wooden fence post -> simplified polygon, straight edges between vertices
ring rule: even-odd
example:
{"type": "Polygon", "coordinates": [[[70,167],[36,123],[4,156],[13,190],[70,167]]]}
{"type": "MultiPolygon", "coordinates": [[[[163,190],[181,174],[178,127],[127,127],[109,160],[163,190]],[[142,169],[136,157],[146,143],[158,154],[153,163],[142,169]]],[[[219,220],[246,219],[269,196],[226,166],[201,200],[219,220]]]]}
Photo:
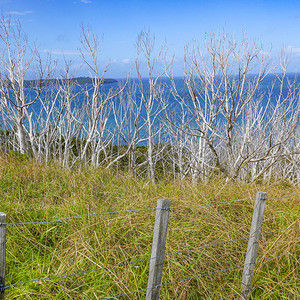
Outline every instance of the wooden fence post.
{"type": "Polygon", "coordinates": [[[152,249],[150,264],[149,276],[148,281],[148,288],[146,298],[146,300],[158,300],[160,295],[160,286],[162,278],[162,272],[164,260],[165,249],[167,233],[168,222],[170,206],[170,200],[166,199],[157,199],[157,208],[155,222],[153,238],[152,249]]]}
{"type": "Polygon", "coordinates": [[[263,192],[257,192],[254,210],[252,220],[251,228],[246,255],[243,272],[242,283],[241,287],[242,289],[241,295],[243,300],[248,300],[251,287],[253,274],[256,262],[256,260],[260,235],[263,221],[264,213],[266,203],[267,193],[263,192]]]}
{"type": "MultiPolygon", "coordinates": [[[[0,225],[0,300],[4,300],[5,294],[4,290],[5,282],[5,265],[6,245],[6,225],[0,225]]],[[[2,212],[0,212],[0,223],[6,223],[6,214],[2,212]]]]}

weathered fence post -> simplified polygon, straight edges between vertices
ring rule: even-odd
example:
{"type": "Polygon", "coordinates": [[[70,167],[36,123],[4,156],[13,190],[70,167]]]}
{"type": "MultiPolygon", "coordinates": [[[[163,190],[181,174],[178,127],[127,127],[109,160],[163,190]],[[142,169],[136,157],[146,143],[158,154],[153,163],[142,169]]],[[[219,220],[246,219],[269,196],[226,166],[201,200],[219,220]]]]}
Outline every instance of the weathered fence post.
{"type": "MultiPolygon", "coordinates": [[[[5,265],[6,245],[6,225],[0,225],[0,300],[4,300],[5,295],[4,291],[5,281],[5,265]]],[[[0,224],[2,223],[6,223],[6,214],[2,212],[0,212],[0,224]]]]}
{"type": "Polygon", "coordinates": [[[148,288],[146,298],[146,300],[158,300],[160,293],[160,286],[162,278],[162,272],[164,260],[165,249],[167,233],[168,222],[170,206],[170,200],[166,199],[157,199],[157,208],[155,222],[153,238],[152,249],[148,282],[148,288]]]}
{"type": "Polygon", "coordinates": [[[242,289],[241,295],[243,300],[247,300],[248,299],[251,288],[253,273],[255,267],[259,240],[263,221],[264,213],[266,202],[267,194],[264,192],[257,192],[254,210],[252,220],[251,228],[246,255],[243,272],[242,283],[241,287],[242,289]]]}

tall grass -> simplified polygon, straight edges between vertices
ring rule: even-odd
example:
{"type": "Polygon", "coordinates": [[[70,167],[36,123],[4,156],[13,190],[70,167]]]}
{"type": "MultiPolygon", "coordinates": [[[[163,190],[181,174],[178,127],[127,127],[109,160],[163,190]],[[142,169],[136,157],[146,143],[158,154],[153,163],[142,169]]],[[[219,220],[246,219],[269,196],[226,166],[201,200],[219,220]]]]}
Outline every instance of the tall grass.
{"type": "MultiPolygon", "coordinates": [[[[285,182],[275,180],[266,184],[259,182],[248,184],[240,182],[226,182],[223,178],[217,177],[206,183],[191,184],[189,180],[178,182],[162,180],[155,186],[146,181],[132,178],[125,174],[116,174],[111,171],[91,168],[68,170],[55,165],[38,164],[21,157],[0,156],[0,193],[1,203],[0,210],[7,214],[9,222],[24,222],[52,220],[81,214],[154,207],[158,198],[169,198],[173,207],[185,206],[194,207],[209,203],[244,198],[254,198],[257,191],[261,190],[267,192],[269,197],[281,196],[300,192],[300,188],[285,182]]],[[[86,217],[50,224],[7,226],[7,254],[6,285],[38,278],[60,276],[113,265],[119,263],[145,259],[151,256],[152,233],[154,225],[155,211],[145,211],[86,217]]],[[[252,299],[297,299],[299,292],[299,219],[300,208],[298,196],[280,199],[268,199],[263,226],[263,233],[289,227],[298,227],[289,230],[261,236],[258,255],[262,259],[257,265],[254,273],[252,299]],[[281,256],[267,261],[263,258],[281,256]]],[[[253,209],[253,201],[245,201],[197,209],[172,209],[170,215],[166,253],[182,251],[224,241],[248,236],[253,209]]],[[[20,284],[6,290],[6,299],[99,299],[146,288],[147,283],[149,260],[125,266],[115,267],[68,278],[20,284]]],[[[237,242],[227,243],[201,250],[166,256],[163,274],[163,283],[172,282],[210,272],[243,264],[247,245],[247,239],[237,242]]],[[[233,270],[162,286],[160,299],[236,299],[241,285],[242,267],[233,270]]],[[[126,299],[145,299],[145,291],[122,297],[126,299]]]]}

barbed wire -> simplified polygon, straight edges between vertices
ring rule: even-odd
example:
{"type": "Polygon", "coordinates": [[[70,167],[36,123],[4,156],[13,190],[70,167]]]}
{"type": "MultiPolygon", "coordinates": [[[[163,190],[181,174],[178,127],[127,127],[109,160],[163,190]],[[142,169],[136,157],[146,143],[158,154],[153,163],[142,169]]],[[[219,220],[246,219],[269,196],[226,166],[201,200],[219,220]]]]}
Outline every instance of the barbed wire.
{"type": "MultiPolygon", "coordinates": [[[[109,212],[95,213],[85,214],[58,219],[57,220],[43,221],[23,222],[11,223],[5,222],[7,223],[0,223],[0,227],[2,225],[12,226],[13,225],[30,225],[35,224],[33,225],[45,224],[56,223],[73,219],[77,218],[93,216],[105,215],[121,213],[136,212],[148,211],[161,210],[166,210],[166,208],[144,208],[142,209],[136,209],[122,210],[109,212]]],[[[254,198],[247,198],[245,199],[241,199],[219,202],[215,202],[195,207],[188,207],[184,206],[178,207],[170,207],[170,210],[177,209],[198,209],[210,206],[233,203],[237,202],[246,201],[252,201],[256,199],[254,198]]],[[[300,195],[300,193],[297,193],[293,194],[280,197],[268,197],[265,199],[277,199],[286,198],[298,195],[300,195]]]]}
{"type": "MultiPolygon", "coordinates": [[[[283,254],[281,255],[279,255],[275,257],[264,258],[264,257],[261,258],[256,260],[256,263],[260,261],[266,261],[278,258],[285,256],[287,256],[287,254],[283,254]]],[[[240,293],[236,293],[234,294],[233,294],[223,297],[217,299],[217,300],[228,299],[226,298],[234,296],[238,295],[242,295],[240,293]]],[[[296,251],[292,251],[294,252],[288,253],[288,255],[290,255],[296,253],[296,251]]],[[[250,291],[254,289],[252,288],[251,288],[246,291],[250,291]]]]}
{"type": "MultiPolygon", "coordinates": [[[[12,226],[13,225],[32,225],[56,223],[72,219],[91,216],[107,215],[112,214],[120,213],[137,212],[147,211],[162,210],[169,210],[169,209],[163,208],[145,208],[143,209],[136,209],[124,210],[108,212],[97,213],[85,214],[63,218],[55,220],[45,221],[21,222],[13,223],[0,223],[0,227],[2,225],[12,226]]],[[[254,199],[249,198],[247,199],[240,199],[228,201],[210,203],[197,207],[170,207],[170,211],[171,210],[176,209],[193,209],[204,208],[204,207],[217,205],[226,204],[243,201],[249,201],[254,199]]]]}
{"type": "Polygon", "coordinates": [[[240,265],[238,266],[237,266],[220,270],[218,270],[201,274],[199,275],[187,278],[183,278],[183,279],[166,283],[163,283],[159,285],[154,286],[150,288],[146,288],[131,292],[117,295],[110,297],[102,298],[98,300],[105,300],[117,298],[130,295],[132,294],[141,292],[146,291],[160,287],[166,286],[169,285],[176,283],[187,281],[189,280],[198,278],[210,275],[214,275],[213,274],[227,271],[239,268],[244,266],[246,265],[240,265]]]}
{"type": "Polygon", "coordinates": [[[59,276],[47,277],[36,279],[18,282],[4,287],[4,289],[7,289],[17,285],[28,283],[31,283],[41,281],[46,281],[51,280],[62,279],[76,276],[80,275],[84,275],[90,273],[98,271],[105,270],[116,267],[125,266],[137,263],[148,261],[152,259],[153,259],[157,258],[155,257],[151,258],[148,258],[130,262],[125,262],[109,266],[99,268],[85,271],[77,272],[79,273],[74,273],[66,275],[59,276]]]}
{"type": "MultiPolygon", "coordinates": [[[[113,265],[95,269],[80,272],[61,276],[47,277],[36,279],[18,282],[4,287],[6,289],[18,285],[22,284],[35,282],[48,280],[61,279],[75,276],[82,275],[93,272],[99,271],[116,267],[124,266],[147,261],[158,257],[154,257],[130,262],[125,262],[113,265]]],[[[83,217],[103,215],[113,214],[120,213],[131,212],[152,211],[161,209],[164,210],[167,208],[145,208],[143,209],[135,209],[115,211],[110,212],[96,213],[86,214],[68,217],[56,220],[46,221],[29,222],[11,223],[0,223],[0,225],[22,225],[39,224],[43,224],[56,223],[72,219],[83,217]]],[[[216,246],[224,244],[249,239],[249,237],[245,237],[221,242],[192,249],[184,250],[171,253],[164,255],[168,256],[185,253],[198,250],[216,246]]],[[[254,199],[240,199],[228,201],[210,203],[197,207],[172,207],[169,209],[194,209],[217,205],[253,200],[254,199]]],[[[265,233],[261,233],[264,235],[278,232],[295,228],[298,226],[283,229],[272,231],[265,233]]],[[[268,199],[273,199],[284,198],[294,196],[299,194],[293,194],[282,197],[274,197],[268,199]]],[[[215,271],[209,274],[213,274],[218,272],[224,271],[228,269],[222,269],[224,270],[215,271]]],[[[207,275],[206,272],[203,276],[203,274],[195,277],[196,278],[207,275]]],[[[183,281],[189,279],[184,279],[177,282],[183,281]]],[[[233,268],[240,267],[241,266],[237,266],[233,268]]]]}
{"type": "Polygon", "coordinates": [[[138,209],[124,210],[108,212],[96,213],[86,214],[74,216],[72,216],[60,219],[48,221],[42,221],[30,222],[10,223],[0,223],[0,225],[20,225],[43,224],[56,223],[72,219],[84,217],[94,216],[105,215],[121,213],[134,212],[150,211],[159,210],[163,210],[163,208],[146,208],[142,209],[138,209]]]}
{"type": "Polygon", "coordinates": [[[224,241],[209,245],[206,245],[199,247],[191,249],[184,250],[176,252],[168,253],[164,255],[166,256],[170,256],[178,254],[186,253],[200,250],[217,246],[228,243],[235,242],[243,240],[249,239],[249,237],[243,237],[245,238],[241,238],[230,240],[224,241]]]}
{"type": "Polygon", "coordinates": [[[295,254],[297,251],[292,251],[292,252],[279,255],[274,257],[270,257],[266,258],[267,257],[262,257],[256,260],[256,263],[262,261],[266,261],[278,258],[289,255],[295,254]]]}
{"type": "MultiPolygon", "coordinates": [[[[165,257],[174,255],[179,254],[195,251],[212,247],[228,243],[249,239],[249,237],[243,237],[245,238],[241,238],[229,240],[196,248],[185,250],[169,253],[160,256],[152,257],[134,261],[128,262],[124,262],[117,264],[90,270],[83,271],[76,273],[69,274],[65,275],[49,277],[45,277],[37,279],[30,280],[18,282],[4,287],[4,289],[7,289],[14,286],[27,283],[31,283],[41,281],[61,279],[77,276],[86,274],[98,271],[110,269],[116,267],[126,266],[134,264],[152,260],[160,257],[163,256],[165,257]]],[[[261,233],[265,235],[269,234],[283,231],[291,229],[297,228],[297,226],[293,226],[295,227],[290,227],[283,229],[272,231],[265,233],[261,233]]]]}
{"type": "Polygon", "coordinates": [[[279,232],[288,230],[293,229],[295,229],[299,227],[297,226],[292,226],[294,227],[289,227],[282,229],[271,231],[265,233],[261,233],[261,235],[265,235],[279,232]]]}
{"type": "MultiPolygon", "coordinates": [[[[126,296],[140,292],[146,291],[152,289],[169,285],[186,281],[203,277],[233,270],[243,267],[250,264],[250,263],[246,264],[238,265],[237,266],[221,269],[205,273],[203,273],[199,275],[185,278],[178,280],[160,284],[161,285],[157,285],[150,288],[146,288],[139,290],[127,293],[117,295],[110,297],[102,298],[99,300],[105,300],[117,298],[121,297],[126,296]]],[[[294,252],[287,254],[280,255],[278,256],[265,259],[263,260],[269,260],[278,258],[284,256],[293,254],[295,251],[294,252]]],[[[264,259],[259,259],[262,260],[264,259]]]]}
{"type": "MultiPolygon", "coordinates": [[[[204,249],[212,247],[217,246],[228,243],[241,241],[242,240],[247,240],[251,237],[249,236],[246,237],[229,240],[224,241],[208,245],[206,245],[199,247],[191,249],[184,250],[171,253],[165,254],[165,256],[170,256],[178,254],[186,253],[190,252],[204,249]]],[[[272,231],[264,233],[261,233],[261,235],[266,235],[270,234],[284,231],[294,229],[299,227],[295,226],[292,226],[294,227],[289,227],[282,229],[272,231]]]]}
{"type": "Polygon", "coordinates": [[[275,197],[268,197],[265,199],[279,199],[291,197],[300,195],[300,193],[294,193],[296,194],[285,195],[287,196],[275,197]]]}
{"type": "Polygon", "coordinates": [[[206,207],[211,206],[219,205],[223,204],[227,204],[232,203],[244,201],[251,201],[256,199],[254,198],[255,199],[251,198],[246,198],[248,199],[241,199],[226,201],[220,202],[216,202],[210,203],[196,207],[187,207],[183,206],[179,207],[171,207],[171,211],[173,209],[197,209],[206,207]]]}
{"type": "MultiPolygon", "coordinates": [[[[171,207],[171,209],[195,209],[202,208],[208,206],[216,205],[225,204],[233,203],[243,201],[253,201],[257,198],[247,198],[245,199],[240,199],[227,201],[211,203],[196,207],[183,207],[185,206],[179,207],[171,207]]],[[[280,197],[268,197],[265,199],[277,199],[286,198],[298,195],[300,195],[300,193],[297,193],[293,194],[280,197]]]]}

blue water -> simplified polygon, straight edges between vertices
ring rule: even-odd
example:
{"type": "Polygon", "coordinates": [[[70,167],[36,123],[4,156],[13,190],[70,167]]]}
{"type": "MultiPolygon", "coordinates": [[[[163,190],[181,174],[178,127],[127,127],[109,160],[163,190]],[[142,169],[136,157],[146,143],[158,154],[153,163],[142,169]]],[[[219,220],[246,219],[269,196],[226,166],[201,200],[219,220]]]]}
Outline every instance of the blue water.
{"type": "MultiPolygon", "coordinates": [[[[273,84],[275,83],[272,94],[274,99],[278,96],[280,89],[280,85],[278,81],[274,75],[268,75],[261,83],[258,90],[258,93],[264,93],[267,100],[267,96],[271,89],[273,84]]],[[[170,86],[170,80],[165,78],[161,79],[161,84],[165,86],[165,95],[169,101],[169,105],[177,104],[177,103],[167,87],[170,86]]],[[[184,78],[178,77],[174,79],[177,89],[181,95],[187,95],[188,91],[184,84],[184,78]]],[[[117,89],[119,84],[122,85],[123,81],[119,79],[119,83],[105,84],[101,86],[102,92],[107,94],[110,89],[117,89]]],[[[45,89],[41,96],[42,99],[49,97],[50,92],[56,93],[57,87],[49,87],[45,89]]],[[[295,74],[289,74],[286,77],[283,92],[284,95],[286,95],[288,90],[287,79],[291,82],[295,79],[295,74]]],[[[26,88],[26,96],[29,102],[33,100],[35,96],[35,94],[32,89],[26,88]]],[[[82,94],[78,96],[74,102],[80,107],[85,102],[85,98],[82,94]]],[[[35,112],[39,112],[41,108],[41,104],[38,99],[31,107],[35,112]]],[[[143,85],[145,93],[149,93],[148,84],[148,79],[143,79],[143,85]]],[[[85,89],[89,91],[90,96],[92,92],[92,85],[86,85],[85,89]]],[[[81,87],[74,86],[73,91],[74,94],[80,91],[81,87]]],[[[140,98],[140,93],[138,89],[137,90],[136,97],[138,102],[140,98]]],[[[296,85],[300,85],[300,77],[296,77],[296,85]]],[[[131,79],[131,82],[138,84],[138,79],[131,79]]],[[[125,88],[124,93],[126,93],[129,85],[125,88]]],[[[249,76],[249,81],[253,77],[256,75],[251,75],[253,76],[249,76]]],[[[256,95],[253,96],[256,97],[256,95]]]]}
{"type": "MultiPolygon", "coordinates": [[[[279,82],[274,75],[267,75],[260,85],[257,91],[253,96],[254,100],[262,95],[263,95],[262,105],[266,104],[268,100],[268,95],[272,89],[271,101],[276,101],[280,92],[280,86],[279,82]]],[[[50,105],[51,105],[53,100],[51,93],[56,93],[59,87],[52,86],[52,87],[45,88],[40,97],[34,104],[30,106],[29,110],[33,115],[33,119],[37,119],[42,109],[42,100],[50,105]]],[[[175,115],[179,115],[181,109],[179,104],[170,91],[170,79],[163,78],[160,83],[163,86],[164,96],[167,100],[168,104],[167,111],[175,115]]],[[[86,103],[90,101],[93,90],[93,86],[89,85],[84,87],[88,94],[89,98],[86,97],[86,93],[81,93],[74,98],[71,105],[72,110],[78,109],[81,110],[86,106],[86,103]]],[[[184,83],[184,78],[175,78],[174,81],[180,96],[185,96],[188,100],[189,96],[188,91],[184,83]]],[[[118,90],[119,86],[123,84],[121,79],[118,83],[107,84],[101,85],[101,93],[108,94],[110,90],[118,90]]],[[[295,79],[295,74],[290,74],[286,77],[282,92],[284,96],[288,94],[288,81],[293,82],[295,79]]],[[[113,130],[115,126],[114,118],[111,109],[109,115],[108,113],[107,129],[113,130]]],[[[36,94],[33,90],[28,88],[26,91],[27,103],[33,100],[36,94]]],[[[144,93],[147,95],[149,91],[148,79],[144,79],[143,82],[144,93]]],[[[133,79],[124,89],[123,94],[127,93],[132,83],[138,84],[138,79],[133,79]]],[[[141,100],[141,94],[137,85],[135,97],[138,105],[141,100]]],[[[73,89],[73,95],[81,91],[82,87],[74,86],[73,89]]],[[[56,111],[59,112],[61,103],[57,102],[55,106],[56,111]]],[[[146,116],[144,108],[141,114],[141,118],[140,122],[143,122],[142,118],[146,116]]],[[[159,101],[156,100],[154,104],[154,109],[159,106],[159,101]]],[[[120,101],[119,97],[117,97],[113,100],[118,105],[120,101]]],[[[300,78],[296,78],[296,85],[300,85],[300,78]]],[[[159,126],[160,120],[158,116],[156,121],[156,125],[159,126]]],[[[256,75],[252,75],[247,79],[251,81],[256,75]]],[[[201,92],[197,95],[201,98],[201,92]]],[[[164,118],[162,113],[160,117],[164,118]]],[[[87,121],[86,117],[84,120],[87,121]]]]}

